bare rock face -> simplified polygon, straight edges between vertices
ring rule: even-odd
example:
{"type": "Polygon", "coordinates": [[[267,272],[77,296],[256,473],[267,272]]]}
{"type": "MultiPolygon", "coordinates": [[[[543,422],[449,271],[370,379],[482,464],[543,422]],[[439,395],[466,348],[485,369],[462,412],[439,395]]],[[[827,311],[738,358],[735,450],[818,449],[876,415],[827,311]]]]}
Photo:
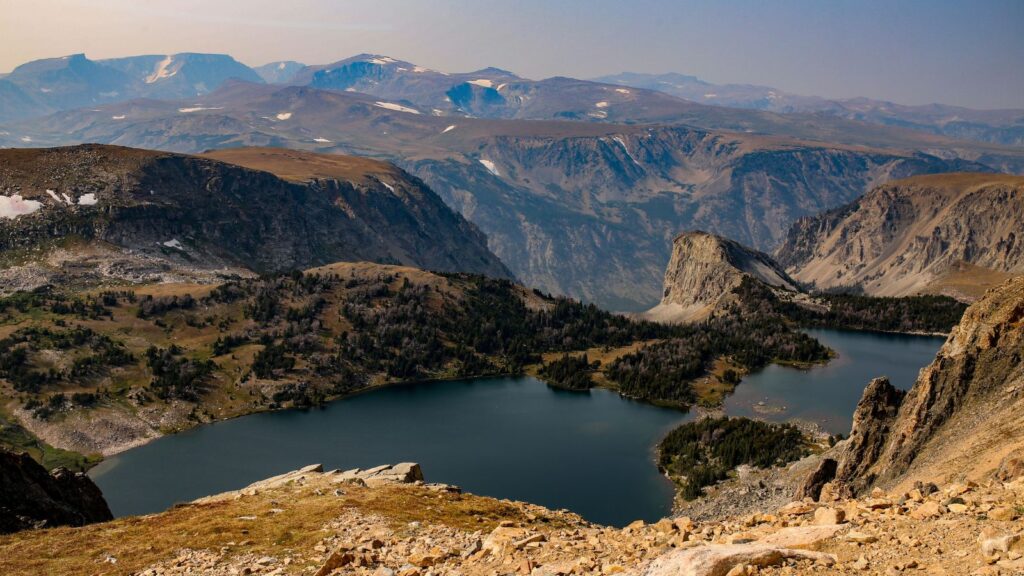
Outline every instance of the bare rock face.
{"type": "Polygon", "coordinates": [[[1024,272],[1024,177],[981,173],[956,173],[913,177],[880,186],[848,205],[816,216],[802,218],[793,225],[775,255],[793,277],[804,283],[814,283],[818,288],[859,287],[871,295],[900,296],[925,292],[942,293],[968,301],[976,298],[1011,275],[1024,272]]]}
{"type": "Polygon", "coordinates": [[[1024,362],[1024,277],[1018,277],[989,292],[984,298],[968,308],[961,322],[952,332],[932,363],[922,370],[915,384],[905,395],[882,378],[871,381],[858,405],[850,438],[838,445],[832,454],[839,462],[835,479],[845,492],[860,493],[873,486],[887,486],[923,479],[928,480],[946,477],[977,477],[994,472],[1000,465],[1018,458],[1024,450],[1024,362]]]}
{"type": "Polygon", "coordinates": [[[0,534],[9,533],[32,528],[61,526],[77,526],[109,520],[113,517],[99,489],[87,476],[61,468],[49,473],[26,453],[18,454],[0,451],[0,534]]]}
{"type": "Polygon", "coordinates": [[[259,161],[254,167],[232,163],[240,153],[226,156],[227,161],[113,146],[83,145],[64,148],[0,150],[0,196],[21,212],[12,215],[0,211],[0,250],[33,250],[41,246],[77,241],[90,247],[74,253],[95,252],[97,246],[114,247],[140,261],[139,269],[154,269],[156,260],[171,268],[216,270],[237,267],[259,273],[283,272],[341,261],[367,261],[451,272],[469,272],[507,278],[512,275],[487,247],[485,236],[473,225],[447,207],[425,184],[390,164],[371,160],[260,148],[245,158],[259,161]]]}
{"type": "Polygon", "coordinates": [[[651,319],[670,322],[687,322],[703,320],[712,314],[729,296],[745,277],[752,277],[771,286],[798,291],[794,281],[767,255],[720,236],[699,231],[680,234],[675,238],[672,255],[665,273],[663,298],[660,304],[645,314],[651,319]]]}

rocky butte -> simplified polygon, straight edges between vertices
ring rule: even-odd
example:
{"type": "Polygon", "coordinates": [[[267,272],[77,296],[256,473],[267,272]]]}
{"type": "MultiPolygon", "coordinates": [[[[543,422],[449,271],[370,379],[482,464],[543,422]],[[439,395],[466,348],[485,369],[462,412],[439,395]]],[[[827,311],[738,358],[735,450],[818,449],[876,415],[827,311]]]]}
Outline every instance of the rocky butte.
{"type": "Polygon", "coordinates": [[[741,284],[744,278],[753,278],[769,286],[794,291],[799,290],[796,284],[777,263],[768,256],[724,237],[700,231],[681,233],[674,239],[672,255],[665,273],[662,303],[643,314],[650,319],[665,322],[692,322],[705,319],[732,297],[732,291],[741,284]]]}

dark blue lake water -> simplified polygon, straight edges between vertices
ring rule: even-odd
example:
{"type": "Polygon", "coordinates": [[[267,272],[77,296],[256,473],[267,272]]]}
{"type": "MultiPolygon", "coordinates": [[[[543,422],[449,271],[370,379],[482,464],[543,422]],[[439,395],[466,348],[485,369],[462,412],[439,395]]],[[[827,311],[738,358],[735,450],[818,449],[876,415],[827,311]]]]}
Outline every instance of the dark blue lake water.
{"type": "MultiPolygon", "coordinates": [[[[175,503],[231,489],[312,463],[341,469],[405,461],[421,462],[428,481],[454,483],[473,493],[532,502],[552,508],[568,508],[595,522],[622,525],[636,519],[655,520],[671,512],[672,486],[655,469],[653,446],[673,427],[691,418],[687,413],[626,400],[607,390],[578,393],[555,390],[530,377],[436,382],[386,387],[334,402],[321,409],[256,414],[170,436],[107,459],[90,472],[117,516],[160,511],[175,503]]],[[[848,433],[850,416],[865,385],[874,376],[889,375],[897,385],[907,387],[940,346],[942,339],[820,330],[811,333],[840,353],[828,366],[799,370],[774,366],[746,377],[726,403],[729,415],[755,415],[776,420],[799,418],[818,421],[826,430],[848,433]],[[785,409],[773,414],[755,413],[757,402],[785,409]]]]}

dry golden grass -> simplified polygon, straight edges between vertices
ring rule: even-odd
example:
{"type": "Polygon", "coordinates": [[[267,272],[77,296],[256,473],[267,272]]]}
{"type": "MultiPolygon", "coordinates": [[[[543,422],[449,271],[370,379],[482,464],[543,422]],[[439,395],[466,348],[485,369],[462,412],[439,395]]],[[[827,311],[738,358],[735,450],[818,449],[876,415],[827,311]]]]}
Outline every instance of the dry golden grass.
{"type": "Polygon", "coordinates": [[[174,558],[181,549],[229,549],[228,557],[250,554],[271,556],[289,554],[313,556],[313,549],[324,537],[323,527],[349,510],[384,517],[396,531],[414,520],[426,524],[438,524],[469,531],[494,529],[500,521],[533,522],[539,530],[564,528],[567,522],[559,517],[529,519],[522,506],[485,497],[434,491],[410,485],[389,485],[373,488],[344,485],[341,497],[333,494],[334,486],[321,479],[302,486],[291,484],[254,495],[208,503],[182,505],[156,515],[126,518],[80,528],[61,528],[23,532],[0,537],[0,573],[6,576],[37,575],[125,575],[137,572],[155,563],[174,558]],[[108,556],[116,558],[117,564],[103,563],[108,556]],[[318,486],[323,496],[313,493],[318,486]]]}
{"type": "Polygon", "coordinates": [[[989,269],[968,263],[961,262],[941,277],[932,282],[922,291],[923,293],[948,295],[959,299],[973,301],[983,296],[986,291],[1001,284],[1010,278],[1013,274],[989,269]]]}
{"type": "Polygon", "coordinates": [[[247,147],[249,148],[232,148],[207,152],[203,157],[253,169],[269,172],[287,180],[302,182],[317,178],[334,178],[365,183],[368,175],[397,174],[397,168],[388,163],[363,157],[316,153],[277,148],[247,147]]]}
{"type": "Polygon", "coordinates": [[[937,187],[961,189],[998,184],[1019,187],[1024,186],[1024,176],[994,173],[957,172],[953,173],[930,174],[914,176],[889,182],[888,185],[914,185],[926,187],[937,187]]]}

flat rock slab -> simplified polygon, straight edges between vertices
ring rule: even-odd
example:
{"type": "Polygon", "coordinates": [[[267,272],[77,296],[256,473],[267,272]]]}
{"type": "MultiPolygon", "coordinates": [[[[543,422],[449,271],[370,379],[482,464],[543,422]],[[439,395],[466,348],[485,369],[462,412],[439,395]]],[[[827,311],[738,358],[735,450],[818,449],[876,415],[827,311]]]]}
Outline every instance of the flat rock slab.
{"type": "Polygon", "coordinates": [[[785,559],[806,559],[830,565],[835,563],[835,556],[818,552],[785,548],[758,543],[735,545],[709,545],[668,553],[657,559],[644,572],[645,576],[724,576],[737,565],[751,565],[762,567],[780,565],[785,559]]]}
{"type": "Polygon", "coordinates": [[[821,525],[819,526],[800,526],[783,528],[758,540],[757,544],[793,549],[813,550],[818,548],[820,544],[835,537],[840,532],[849,527],[848,525],[821,525]]]}

